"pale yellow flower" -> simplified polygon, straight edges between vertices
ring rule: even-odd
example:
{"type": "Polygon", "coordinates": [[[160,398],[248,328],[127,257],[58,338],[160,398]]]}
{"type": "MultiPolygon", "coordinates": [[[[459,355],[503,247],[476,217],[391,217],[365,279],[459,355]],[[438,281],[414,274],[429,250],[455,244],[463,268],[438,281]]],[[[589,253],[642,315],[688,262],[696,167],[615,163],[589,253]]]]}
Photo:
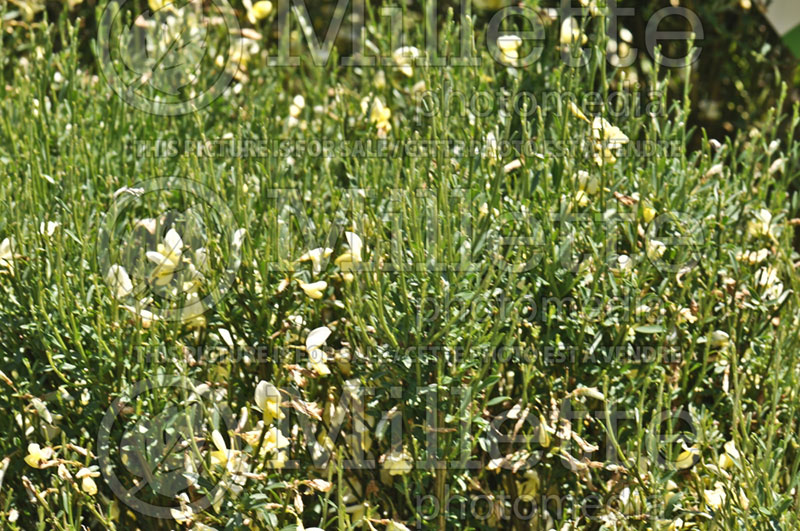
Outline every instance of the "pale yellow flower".
{"type": "Polygon", "coordinates": [[[262,446],[263,451],[270,453],[280,450],[289,446],[290,442],[277,427],[272,427],[267,430],[262,446]]]}
{"type": "Polygon", "coordinates": [[[319,281],[310,283],[306,283],[298,279],[299,286],[304,292],[307,296],[313,299],[322,299],[324,290],[327,288],[327,282],[323,281],[319,281]]]}
{"type": "Polygon", "coordinates": [[[763,262],[770,255],[770,251],[765,248],[755,251],[751,251],[749,252],[745,251],[741,251],[737,252],[736,256],[737,260],[753,265],[763,262]]]}
{"type": "Polygon", "coordinates": [[[177,496],[180,503],[180,508],[170,508],[170,514],[175,521],[181,524],[190,524],[194,515],[188,495],[184,492],[177,496]]]}
{"type": "Polygon", "coordinates": [[[713,348],[723,348],[727,347],[730,343],[730,338],[729,334],[721,330],[716,330],[712,332],[710,339],[710,346],[713,348]]]}
{"type": "Polygon", "coordinates": [[[404,449],[401,451],[393,451],[385,455],[383,466],[391,476],[402,475],[406,474],[412,470],[413,460],[410,454],[404,449]]]}
{"type": "Polygon", "coordinates": [[[391,130],[391,110],[385,105],[381,99],[377,97],[370,103],[371,98],[368,96],[361,100],[361,109],[364,114],[368,114],[368,118],[371,123],[375,124],[379,137],[385,137],[387,133],[391,130]]]}
{"type": "Polygon", "coordinates": [[[50,447],[41,448],[39,444],[35,443],[28,444],[28,454],[24,457],[24,461],[30,466],[34,468],[39,468],[53,457],[53,449],[50,447]]]}
{"type": "Polygon", "coordinates": [[[748,222],[747,230],[750,235],[754,237],[764,236],[773,237],[772,218],[773,217],[770,211],[766,209],[761,209],[754,214],[755,219],[748,222]]]}
{"type": "Polygon", "coordinates": [[[700,454],[699,450],[694,447],[686,448],[682,453],[678,455],[675,465],[677,469],[682,470],[687,469],[694,465],[695,461],[699,458],[700,454]]]}
{"type": "Polygon", "coordinates": [[[95,470],[96,466],[91,468],[81,468],[76,474],[76,478],[82,480],[81,485],[83,491],[88,495],[93,496],[97,494],[98,490],[97,486],[93,479],[95,477],[99,477],[100,473],[95,470]]]}
{"type": "Polygon", "coordinates": [[[678,321],[681,322],[695,323],[698,319],[694,314],[690,308],[686,307],[681,307],[678,312],[678,321]]]}
{"type": "Polygon", "coordinates": [[[644,205],[642,211],[642,215],[645,223],[650,223],[656,216],[657,212],[652,206],[648,205],[644,205]]]}
{"type": "Polygon", "coordinates": [[[45,222],[41,222],[40,225],[39,231],[41,235],[49,237],[53,235],[56,229],[61,226],[61,222],[50,221],[45,222]]]}
{"type": "Polygon", "coordinates": [[[721,483],[717,483],[713,490],[704,489],[703,493],[703,497],[706,504],[713,510],[719,510],[725,501],[726,497],[726,494],[721,483]]]}
{"type": "Polygon", "coordinates": [[[260,0],[252,4],[250,0],[244,0],[243,4],[247,12],[247,18],[250,23],[254,25],[259,21],[264,19],[272,12],[273,6],[269,0],[260,0]]]}
{"type": "Polygon", "coordinates": [[[13,269],[15,247],[15,243],[13,237],[6,237],[0,244],[0,268],[11,270],[13,269]]]}
{"type": "Polygon", "coordinates": [[[568,107],[571,113],[576,117],[590,124],[590,121],[578,106],[573,101],[569,101],[568,107]]]}
{"type": "Polygon", "coordinates": [[[779,279],[777,269],[771,266],[760,268],[755,275],[755,280],[758,286],[763,288],[764,297],[767,299],[778,299],[783,292],[784,285],[779,279]]]}
{"type": "Polygon", "coordinates": [[[147,251],[146,258],[157,265],[151,274],[157,286],[164,286],[170,282],[176,269],[180,264],[184,244],[179,234],[174,229],[170,229],[165,236],[163,243],[158,244],[157,251],[147,251]]]}
{"type": "Polygon", "coordinates": [[[319,247],[308,251],[301,256],[297,261],[311,261],[314,274],[319,274],[321,270],[322,260],[330,256],[332,252],[332,249],[319,247]]]}
{"type": "Polygon", "coordinates": [[[188,328],[203,328],[206,324],[206,319],[204,315],[206,309],[199,297],[198,293],[189,293],[185,303],[181,311],[181,318],[184,325],[188,328]]]}
{"type": "Polygon", "coordinates": [[[325,376],[330,374],[330,370],[327,365],[327,355],[321,348],[331,334],[331,330],[327,326],[322,326],[311,331],[307,337],[305,346],[309,357],[309,364],[316,373],[321,376],[325,376]]]}
{"type": "Polygon", "coordinates": [[[724,451],[719,457],[718,462],[718,466],[723,469],[727,469],[733,466],[735,462],[739,460],[741,456],[738,450],[736,449],[734,441],[730,440],[724,444],[724,451]]]}
{"type": "Polygon", "coordinates": [[[589,38],[581,31],[579,22],[573,17],[566,17],[562,23],[560,34],[560,43],[563,45],[568,46],[576,43],[585,44],[589,38]]]}
{"type": "Polygon", "coordinates": [[[356,269],[358,264],[362,262],[362,255],[363,243],[361,239],[357,234],[347,231],[349,232],[345,232],[345,237],[348,243],[349,250],[336,258],[335,263],[343,272],[351,272],[356,269]]]}
{"type": "Polygon", "coordinates": [[[409,77],[413,77],[413,66],[414,62],[421,54],[418,48],[411,46],[404,46],[396,49],[392,54],[393,62],[403,74],[409,77]]]}
{"type": "Polygon", "coordinates": [[[577,176],[578,186],[579,190],[583,191],[590,195],[595,195],[599,190],[599,179],[595,176],[590,175],[587,171],[583,170],[577,171],[577,176]]]}
{"type": "Polygon", "coordinates": [[[654,261],[660,259],[664,254],[666,250],[666,247],[664,243],[658,240],[648,240],[646,244],[646,253],[649,258],[654,261]]]}
{"type": "Polygon", "coordinates": [[[617,127],[612,125],[608,121],[601,117],[596,117],[592,123],[592,137],[594,141],[595,155],[595,162],[601,166],[607,163],[612,164],[616,162],[616,151],[629,142],[629,138],[617,127]]]}
{"type": "Polygon", "coordinates": [[[132,293],[133,289],[133,284],[125,268],[117,264],[113,264],[109,269],[106,278],[106,282],[109,286],[111,288],[112,294],[116,299],[121,299],[132,293]]]}
{"type": "Polygon", "coordinates": [[[151,11],[152,12],[156,12],[170,4],[175,0],[148,0],[148,5],[151,11]]]}
{"type": "Polygon", "coordinates": [[[516,66],[519,58],[519,50],[522,44],[522,40],[519,36],[513,35],[505,35],[497,38],[497,45],[502,54],[501,61],[508,65],[516,66]]]}
{"type": "Polygon", "coordinates": [[[271,383],[263,380],[258,383],[255,392],[255,404],[263,413],[263,418],[266,423],[270,423],[274,419],[283,419],[285,416],[281,409],[281,400],[280,391],[271,383]]]}

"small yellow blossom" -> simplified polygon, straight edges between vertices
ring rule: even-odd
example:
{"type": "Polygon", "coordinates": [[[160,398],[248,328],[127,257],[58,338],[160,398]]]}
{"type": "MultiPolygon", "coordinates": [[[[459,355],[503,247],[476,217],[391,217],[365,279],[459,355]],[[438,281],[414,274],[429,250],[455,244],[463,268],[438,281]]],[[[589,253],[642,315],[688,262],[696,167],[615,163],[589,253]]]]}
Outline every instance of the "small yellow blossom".
{"type": "Polygon", "coordinates": [[[330,256],[333,250],[329,248],[320,248],[322,247],[310,250],[302,255],[297,261],[311,261],[314,274],[319,274],[322,266],[322,260],[330,256]]]}
{"type": "Polygon", "coordinates": [[[198,293],[189,293],[182,309],[181,310],[181,319],[184,325],[190,329],[203,328],[206,324],[206,319],[204,315],[206,309],[199,297],[198,293]]]}
{"type": "Polygon", "coordinates": [[[591,176],[588,172],[584,170],[577,171],[577,178],[579,190],[583,191],[590,195],[596,194],[599,190],[599,179],[595,176],[591,176]]]}
{"type": "Polygon", "coordinates": [[[700,453],[698,449],[694,447],[685,448],[685,450],[680,454],[679,454],[675,463],[676,468],[680,470],[690,469],[700,457],[700,453]]]}
{"type": "Polygon", "coordinates": [[[678,322],[687,322],[691,324],[696,322],[698,320],[697,316],[693,313],[691,309],[687,307],[681,307],[678,311],[678,322]]]}
{"type": "Polygon", "coordinates": [[[727,469],[733,466],[735,462],[740,459],[740,454],[736,448],[734,441],[730,440],[724,444],[724,451],[719,457],[718,462],[718,466],[722,469],[727,469]]]}
{"type": "Polygon", "coordinates": [[[251,4],[250,0],[245,0],[244,5],[247,11],[247,18],[250,23],[254,25],[259,21],[265,19],[272,12],[273,6],[269,0],[260,0],[254,3],[256,4],[251,4]]]}
{"type": "Polygon", "coordinates": [[[349,250],[336,258],[335,263],[342,271],[346,273],[354,271],[362,261],[362,255],[363,243],[360,237],[355,233],[347,231],[345,233],[345,237],[348,243],[349,250]]]}
{"type": "Polygon", "coordinates": [[[263,380],[258,383],[255,392],[255,404],[263,413],[264,422],[269,423],[274,419],[283,419],[285,416],[281,409],[281,402],[280,391],[271,383],[263,380]]]}
{"type": "Polygon", "coordinates": [[[560,34],[560,44],[567,46],[571,45],[574,43],[586,44],[588,37],[580,30],[580,25],[574,17],[568,17],[562,22],[560,34]]]}
{"type": "Polygon", "coordinates": [[[516,35],[505,35],[497,38],[497,45],[502,54],[501,61],[506,64],[512,66],[516,66],[519,58],[519,50],[522,44],[522,39],[516,35]]]}
{"type": "Polygon", "coordinates": [[[9,270],[13,270],[14,252],[15,247],[13,238],[7,236],[0,244],[0,268],[9,270]]]}
{"type": "Polygon", "coordinates": [[[383,466],[391,476],[403,475],[411,471],[413,460],[410,454],[404,449],[401,451],[393,451],[385,455],[383,466]]]}
{"type": "Polygon", "coordinates": [[[81,483],[82,490],[88,495],[93,496],[97,494],[98,490],[97,486],[93,479],[95,477],[99,477],[100,473],[95,470],[96,466],[91,468],[81,468],[76,474],[76,478],[82,480],[81,483]]]}
{"type": "Polygon", "coordinates": [[[737,260],[753,265],[763,262],[770,255],[770,251],[764,248],[757,251],[743,252],[741,251],[737,252],[736,256],[737,260]]]}
{"type": "Polygon", "coordinates": [[[309,297],[313,299],[322,299],[324,290],[327,288],[327,282],[323,281],[319,281],[311,283],[306,283],[300,280],[298,280],[300,287],[305,293],[309,297]]]}
{"type": "Polygon", "coordinates": [[[649,223],[656,217],[657,212],[652,206],[644,205],[642,211],[642,215],[645,223],[649,223]]]}
{"type": "Polygon", "coordinates": [[[413,66],[416,59],[421,55],[418,48],[411,46],[404,46],[395,50],[392,54],[392,56],[394,63],[402,73],[408,77],[413,77],[413,66]]]}
{"type": "Polygon", "coordinates": [[[750,235],[754,237],[764,236],[773,237],[772,218],[773,217],[770,211],[766,209],[760,209],[755,215],[755,219],[748,222],[747,230],[750,235]]]}
{"type": "Polygon", "coordinates": [[[162,9],[173,2],[173,0],[148,0],[148,5],[151,11],[151,12],[155,12],[162,9]]]}
{"type": "Polygon", "coordinates": [[[586,122],[586,123],[590,123],[590,121],[578,106],[572,101],[569,101],[568,107],[572,114],[576,117],[586,122]]]}
{"type": "Polygon", "coordinates": [[[714,490],[705,489],[703,492],[704,502],[713,510],[719,510],[725,501],[726,495],[724,490],[722,484],[716,482],[714,490]]]}
{"type": "Polygon", "coordinates": [[[106,277],[106,281],[112,291],[113,296],[117,299],[121,299],[132,293],[133,289],[133,284],[125,268],[117,264],[113,264],[109,269],[106,277]]]}
{"type": "Polygon", "coordinates": [[[179,234],[174,229],[170,229],[165,236],[163,243],[158,244],[157,251],[148,251],[145,256],[156,265],[151,275],[157,286],[164,286],[170,282],[176,269],[180,264],[184,244],[179,234]]]}
{"type": "Polygon", "coordinates": [[[370,104],[371,98],[368,96],[361,100],[361,108],[363,113],[368,114],[369,122],[375,124],[379,137],[384,138],[391,129],[391,111],[383,102],[380,98],[375,97],[370,104]]]}
{"type": "Polygon", "coordinates": [[[50,447],[41,448],[39,444],[35,443],[28,444],[28,455],[24,456],[24,461],[30,466],[34,468],[39,468],[49,460],[53,454],[53,449],[50,447]]]}
{"type": "Polygon", "coordinates": [[[648,240],[646,244],[646,253],[648,257],[651,260],[655,261],[661,258],[664,254],[666,250],[666,247],[664,243],[658,240],[648,240]]]}
{"type": "Polygon", "coordinates": [[[629,138],[617,127],[612,125],[608,121],[601,117],[596,117],[592,123],[592,137],[594,141],[595,154],[595,162],[601,166],[607,163],[612,164],[616,162],[616,158],[615,151],[619,149],[629,142],[629,138]]]}
{"type": "Polygon", "coordinates": [[[309,356],[309,365],[318,375],[323,376],[330,374],[330,370],[327,365],[327,355],[321,348],[331,334],[331,330],[327,326],[322,326],[311,331],[307,337],[306,342],[306,350],[309,356]]]}
{"type": "Polygon", "coordinates": [[[730,343],[730,338],[729,334],[721,330],[716,330],[712,332],[710,339],[710,346],[713,348],[723,348],[727,347],[730,343]]]}

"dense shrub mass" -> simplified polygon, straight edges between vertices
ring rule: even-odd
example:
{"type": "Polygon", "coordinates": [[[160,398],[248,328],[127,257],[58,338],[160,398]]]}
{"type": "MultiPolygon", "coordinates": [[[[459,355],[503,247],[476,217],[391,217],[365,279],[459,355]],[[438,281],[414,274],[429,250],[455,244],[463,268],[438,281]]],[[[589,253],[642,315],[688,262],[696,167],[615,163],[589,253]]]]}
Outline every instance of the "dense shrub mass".
{"type": "MultiPolygon", "coordinates": [[[[61,6],[20,0],[4,4],[0,130],[0,342],[0,511],[8,529],[795,529],[798,525],[800,378],[795,230],[799,224],[796,66],[748,1],[694,4],[705,35],[647,50],[647,22],[663,5],[651,2],[615,22],[603,0],[578,2],[572,18],[545,2],[526,0],[499,19],[506,2],[396,4],[349,5],[335,39],[324,41],[336,4],[308,2],[283,15],[280,2],[122,5],[89,2],[61,6]]],[[[663,23],[684,28],[686,18],[663,23]]]]}

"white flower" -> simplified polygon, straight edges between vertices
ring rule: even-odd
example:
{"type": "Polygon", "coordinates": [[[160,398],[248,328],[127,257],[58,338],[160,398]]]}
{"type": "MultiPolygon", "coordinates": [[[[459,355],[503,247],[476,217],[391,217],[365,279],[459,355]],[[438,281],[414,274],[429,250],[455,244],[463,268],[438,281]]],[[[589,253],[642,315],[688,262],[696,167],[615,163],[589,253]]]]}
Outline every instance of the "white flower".
{"type": "Polygon", "coordinates": [[[723,487],[720,483],[715,483],[715,490],[704,489],[703,495],[705,502],[712,510],[719,510],[724,502],[725,502],[726,494],[723,487]]]}
{"type": "Polygon", "coordinates": [[[46,447],[42,448],[39,444],[35,443],[28,444],[28,455],[24,456],[24,461],[30,466],[34,468],[39,468],[51,458],[54,453],[52,447],[46,447]]]}
{"type": "Polygon", "coordinates": [[[498,37],[497,42],[498,47],[502,53],[501,61],[512,66],[516,65],[519,58],[519,50],[522,44],[522,39],[516,35],[505,35],[498,37]]]}
{"type": "Polygon", "coordinates": [[[762,236],[772,236],[773,232],[771,225],[772,219],[772,215],[770,211],[766,209],[761,209],[754,215],[755,219],[748,222],[747,230],[750,235],[755,237],[762,236]]]}
{"type": "Polygon", "coordinates": [[[308,251],[301,256],[298,261],[312,261],[312,270],[315,275],[320,273],[323,259],[329,257],[333,251],[332,249],[319,247],[308,251]]]}
{"type": "Polygon", "coordinates": [[[157,251],[148,251],[145,256],[156,265],[152,275],[157,286],[164,286],[170,282],[177,267],[179,266],[184,245],[180,236],[174,229],[170,229],[165,236],[163,243],[157,246],[157,251]]]}
{"type": "Polygon", "coordinates": [[[177,523],[187,524],[191,523],[193,516],[193,511],[190,505],[190,501],[187,494],[183,491],[178,497],[180,504],[180,508],[170,508],[170,514],[177,523]]]}
{"type": "Polygon", "coordinates": [[[396,49],[392,54],[393,61],[401,72],[408,77],[412,77],[413,73],[413,65],[415,60],[421,55],[418,48],[411,46],[404,46],[396,49]]]}
{"type": "Polygon", "coordinates": [[[40,225],[39,231],[43,236],[47,236],[49,237],[53,235],[55,231],[61,224],[61,222],[49,221],[47,222],[41,222],[40,225]]]}
{"type": "Polygon", "coordinates": [[[585,44],[588,39],[586,35],[582,33],[579,22],[573,17],[566,17],[561,25],[560,38],[560,43],[563,45],[569,45],[576,43],[585,44]]]}
{"type": "Polygon", "coordinates": [[[183,323],[189,328],[200,328],[206,325],[206,321],[204,314],[206,309],[199,297],[197,293],[192,292],[187,295],[186,301],[181,311],[181,318],[183,323]]]}
{"type": "Polygon", "coordinates": [[[612,164],[617,161],[615,151],[629,142],[629,138],[617,127],[612,125],[608,121],[601,117],[596,117],[592,123],[592,136],[594,141],[595,157],[595,161],[597,165],[601,166],[607,163],[612,164]]]}
{"type": "Polygon", "coordinates": [[[712,332],[710,339],[710,346],[713,348],[722,348],[727,347],[730,343],[730,338],[729,334],[721,330],[716,330],[712,332]]]}
{"type": "Polygon", "coordinates": [[[15,248],[15,243],[13,237],[6,237],[0,244],[0,268],[9,269],[9,270],[13,269],[13,264],[15,248]]]}
{"type": "Polygon", "coordinates": [[[131,294],[133,290],[133,284],[125,268],[117,264],[110,265],[110,267],[106,277],[106,282],[111,289],[114,297],[119,300],[131,294]]]}
{"type": "Polygon", "coordinates": [[[664,243],[658,240],[648,240],[646,246],[646,251],[647,255],[650,259],[654,261],[660,259],[664,254],[666,250],[666,247],[664,243]]]}
{"type": "Polygon", "coordinates": [[[773,266],[759,268],[755,275],[755,280],[758,285],[764,288],[764,296],[768,299],[778,299],[783,292],[783,283],[779,281],[778,272],[773,266]]]}
{"type": "Polygon", "coordinates": [[[268,423],[276,418],[281,419],[285,417],[281,409],[281,399],[279,390],[272,383],[262,380],[257,385],[254,398],[256,406],[263,412],[264,421],[268,423]]]}
{"type": "Polygon", "coordinates": [[[330,370],[327,365],[327,355],[321,348],[331,334],[331,330],[326,325],[315,329],[310,332],[306,339],[306,350],[310,358],[309,365],[318,375],[323,376],[330,374],[330,370]]]}
{"type": "Polygon", "coordinates": [[[90,468],[81,468],[76,474],[76,478],[82,480],[82,490],[91,496],[94,496],[98,491],[96,484],[93,479],[95,477],[99,477],[100,473],[96,470],[95,466],[90,468]]]}
{"type": "Polygon", "coordinates": [[[345,233],[345,237],[348,243],[349,251],[344,253],[335,259],[335,264],[344,272],[351,272],[357,268],[357,264],[362,263],[362,253],[363,243],[360,237],[355,233],[347,231],[345,233]]]}

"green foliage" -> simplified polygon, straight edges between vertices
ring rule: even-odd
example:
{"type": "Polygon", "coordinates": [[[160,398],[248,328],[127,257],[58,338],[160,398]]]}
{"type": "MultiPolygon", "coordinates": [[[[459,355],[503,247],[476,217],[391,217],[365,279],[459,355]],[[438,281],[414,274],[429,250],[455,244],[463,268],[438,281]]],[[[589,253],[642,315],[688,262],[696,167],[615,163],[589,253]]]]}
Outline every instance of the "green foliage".
{"type": "MultiPolygon", "coordinates": [[[[10,529],[176,528],[176,521],[154,518],[119,499],[100,456],[108,455],[116,477],[128,485],[149,479],[133,462],[137,443],[122,431],[169,417],[170,422],[147,447],[161,456],[194,424],[163,412],[190,411],[204,422],[182,450],[198,458],[190,469],[167,459],[168,470],[197,474],[190,499],[213,501],[190,518],[217,529],[387,528],[398,523],[437,529],[562,528],[677,529],[679,520],[703,528],[796,528],[800,514],[797,490],[800,464],[797,253],[792,246],[800,202],[793,185],[798,171],[797,108],[778,68],[767,78],[768,53],[753,56],[740,37],[727,66],[712,42],[694,69],[659,69],[655,57],[618,70],[608,65],[603,17],[585,17],[589,61],[575,69],[564,63],[558,23],[547,24],[547,47],[535,64],[518,69],[492,60],[483,39],[487,14],[477,11],[469,42],[481,64],[461,67],[359,68],[337,66],[338,50],[324,68],[305,55],[298,67],[270,67],[265,52],[277,48],[267,32],[237,72],[232,89],[200,112],[169,118],[135,110],[110,90],[86,48],[98,5],[80,4],[80,19],[52,13],[57,24],[15,15],[5,19],[19,21],[3,34],[0,130],[0,238],[14,242],[0,258],[0,381],[2,484],[0,507],[10,529]],[[203,312],[191,312],[191,297],[155,297],[157,278],[140,272],[154,267],[142,254],[159,248],[169,227],[178,228],[193,265],[202,270],[191,227],[205,228],[208,268],[191,292],[204,299],[203,312]],[[742,79],[729,137],[712,141],[691,112],[699,102],[719,97],[703,87],[711,63],[732,76],[744,61],[755,70],[742,79]],[[139,185],[166,177],[167,191],[127,212],[133,221],[152,218],[156,228],[133,228],[130,241],[115,241],[108,214],[139,185]],[[121,263],[151,290],[148,303],[133,294],[117,295],[107,273],[110,263],[121,263]],[[323,325],[332,331],[324,345],[329,375],[309,361],[309,335],[323,325]],[[255,395],[260,380],[280,388],[283,416],[265,414],[255,395]],[[619,112],[609,94],[647,94],[648,112],[619,112]],[[383,138],[438,149],[363,155],[383,138]],[[615,126],[628,140],[612,158],[595,141],[615,126]],[[24,461],[33,442],[56,452],[43,469],[24,461]],[[116,400],[141,381],[156,382],[156,389],[115,409],[116,400]],[[513,109],[516,94],[555,95],[535,109],[513,109]],[[226,441],[228,464],[247,461],[247,474],[222,466],[212,429],[226,441]],[[495,108],[481,114],[463,96],[492,94],[495,108]],[[362,261],[349,270],[341,255],[356,253],[352,232],[363,240],[362,261]],[[326,247],[318,269],[301,254],[326,247]],[[318,300],[301,286],[325,280],[318,300]],[[256,150],[230,157],[232,141],[256,150]],[[378,464],[358,469],[345,464],[362,457],[378,464]],[[316,155],[314,140],[329,143],[330,155],[316,155]],[[84,468],[93,473],[98,493],[86,486],[84,468]],[[228,488],[218,500],[210,493],[222,480],[228,488]],[[109,410],[117,421],[103,444],[109,410]],[[554,502],[530,515],[523,511],[548,499],[554,502]],[[368,444],[355,438],[364,422],[368,444]],[[175,303],[179,318],[163,319],[175,303]]],[[[375,48],[391,54],[392,21],[368,9],[367,38],[375,48]]],[[[183,510],[170,484],[136,493],[147,502],[183,510]]],[[[441,49],[454,50],[462,34],[452,17],[442,16],[441,49]]],[[[730,2],[705,2],[701,19],[729,16],[730,2]]],[[[422,27],[410,23],[408,44],[424,49],[422,27]]],[[[742,18],[742,32],[763,32],[742,18]]]]}

